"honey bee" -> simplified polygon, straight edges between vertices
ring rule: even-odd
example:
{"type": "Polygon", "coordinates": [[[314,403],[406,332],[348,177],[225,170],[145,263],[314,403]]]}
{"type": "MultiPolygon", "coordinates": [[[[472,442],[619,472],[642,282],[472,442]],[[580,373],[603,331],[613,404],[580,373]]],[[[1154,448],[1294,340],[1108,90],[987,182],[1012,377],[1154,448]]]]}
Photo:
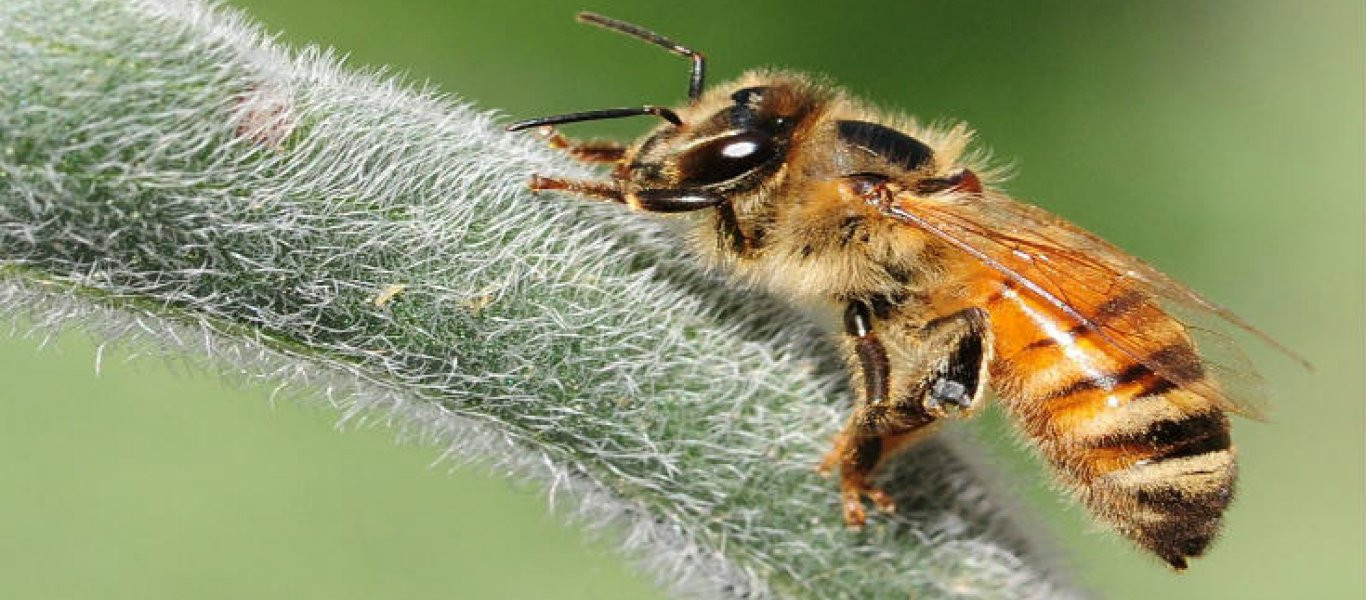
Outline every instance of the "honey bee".
{"type": "Polygon", "coordinates": [[[585,162],[612,165],[610,179],[582,181],[533,176],[531,189],[562,191],[647,212],[687,214],[698,253],[738,279],[843,317],[841,342],[857,398],[851,415],[819,469],[838,469],[844,522],[854,529],[866,523],[865,498],[884,511],[895,510],[891,497],[873,483],[872,474],[889,456],[914,442],[945,420],[979,412],[990,388],[1061,479],[1098,518],[1179,570],[1211,544],[1234,493],[1237,467],[1228,413],[1259,417],[1264,396],[1264,383],[1231,339],[1230,330],[1244,329],[1300,362],[1304,361],[1231,313],[1107,242],[1052,214],[1009,198],[969,150],[972,134],[965,125],[932,128],[876,110],[835,87],[786,71],[753,70],[731,83],[704,90],[704,55],[640,27],[589,12],[577,19],[666,48],[692,61],[687,104],[673,108],[651,105],[550,116],[514,123],[509,131],[539,128],[554,146],[585,162]],[[664,122],[632,145],[567,140],[552,128],[558,124],[652,114],[664,122]]]}

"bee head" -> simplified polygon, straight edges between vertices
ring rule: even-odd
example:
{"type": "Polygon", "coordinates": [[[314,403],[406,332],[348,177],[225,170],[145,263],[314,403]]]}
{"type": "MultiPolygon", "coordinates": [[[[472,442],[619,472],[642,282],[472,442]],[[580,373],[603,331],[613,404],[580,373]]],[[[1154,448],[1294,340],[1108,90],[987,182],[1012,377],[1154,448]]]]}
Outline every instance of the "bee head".
{"type": "Polygon", "coordinates": [[[688,91],[689,104],[676,110],[654,105],[596,110],[528,119],[507,126],[510,131],[568,123],[646,115],[652,115],[667,121],[637,144],[613,173],[615,178],[630,187],[641,189],[697,190],[708,193],[741,192],[758,186],[781,165],[794,134],[817,101],[811,87],[796,77],[762,74],[748,76],[739,83],[703,95],[705,60],[702,54],[639,26],[591,13],[579,13],[579,20],[645,41],[692,60],[688,91]]]}
{"type": "Polygon", "coordinates": [[[695,119],[680,126],[662,126],[640,143],[631,154],[630,162],[619,168],[615,176],[641,188],[698,189],[717,192],[742,192],[760,185],[782,165],[795,133],[812,109],[811,96],[801,87],[789,82],[769,81],[767,85],[738,85],[732,90],[715,91],[695,107],[683,111],[695,119]]]}

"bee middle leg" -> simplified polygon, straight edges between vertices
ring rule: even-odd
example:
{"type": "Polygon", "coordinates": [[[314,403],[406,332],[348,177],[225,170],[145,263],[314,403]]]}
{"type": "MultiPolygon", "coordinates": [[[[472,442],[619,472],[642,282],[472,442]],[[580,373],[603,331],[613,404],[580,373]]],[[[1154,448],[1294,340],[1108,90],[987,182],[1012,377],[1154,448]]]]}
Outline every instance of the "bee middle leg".
{"type": "Polygon", "coordinates": [[[840,485],[844,519],[847,527],[861,529],[867,519],[862,499],[867,498],[883,512],[895,511],[895,504],[890,495],[872,484],[871,475],[884,456],[901,444],[900,440],[934,419],[925,419],[920,423],[906,423],[900,419],[893,419],[891,413],[894,409],[890,401],[890,363],[886,349],[874,331],[871,310],[867,304],[855,299],[847,305],[844,317],[844,329],[852,344],[859,377],[863,381],[862,400],[856,407],[847,424],[818,468],[822,472],[828,472],[837,465],[840,469],[840,485]]]}
{"type": "Polygon", "coordinates": [[[884,458],[911,444],[929,431],[925,426],[934,422],[932,417],[917,425],[911,425],[904,430],[899,428],[879,433],[869,433],[861,426],[859,414],[855,414],[836,440],[834,445],[819,467],[819,472],[826,473],[838,464],[840,471],[840,491],[844,522],[849,529],[860,529],[866,524],[866,513],[863,501],[866,497],[880,511],[890,513],[896,511],[896,504],[890,494],[871,483],[872,474],[884,458]]]}
{"type": "Polygon", "coordinates": [[[837,463],[840,468],[841,497],[846,526],[860,529],[867,520],[862,498],[868,497],[881,511],[895,510],[895,504],[887,493],[871,484],[872,473],[885,459],[922,438],[941,417],[968,415],[982,397],[990,348],[984,313],[978,309],[968,309],[931,320],[917,334],[927,351],[919,358],[926,366],[923,376],[911,382],[906,392],[893,394],[889,389],[890,365],[885,348],[876,335],[868,305],[854,300],[845,311],[845,331],[853,343],[855,365],[863,382],[862,399],[818,470],[828,473],[837,463]]]}

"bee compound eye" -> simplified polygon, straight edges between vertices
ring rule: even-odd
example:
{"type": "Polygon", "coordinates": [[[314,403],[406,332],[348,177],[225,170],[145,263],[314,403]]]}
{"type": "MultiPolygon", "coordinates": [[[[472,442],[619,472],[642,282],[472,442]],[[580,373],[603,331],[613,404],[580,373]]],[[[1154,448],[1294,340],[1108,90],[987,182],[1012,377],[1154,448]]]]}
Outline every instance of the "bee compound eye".
{"type": "Polygon", "coordinates": [[[717,184],[739,178],[768,164],[779,155],[779,147],[771,135],[756,131],[746,131],[716,138],[694,147],[683,154],[679,161],[679,169],[682,175],[684,184],[699,185],[717,184]]]}
{"type": "Polygon", "coordinates": [[[758,142],[751,140],[736,140],[724,144],[720,149],[721,154],[727,158],[739,160],[747,159],[760,151],[760,146],[758,142]]]}

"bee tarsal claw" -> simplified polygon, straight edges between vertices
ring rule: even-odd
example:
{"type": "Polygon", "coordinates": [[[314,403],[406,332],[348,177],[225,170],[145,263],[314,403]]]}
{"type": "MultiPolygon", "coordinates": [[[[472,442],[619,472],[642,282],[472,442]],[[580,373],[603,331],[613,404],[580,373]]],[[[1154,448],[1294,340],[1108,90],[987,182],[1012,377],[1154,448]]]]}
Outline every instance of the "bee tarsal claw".
{"type": "Polygon", "coordinates": [[[883,490],[875,488],[871,488],[865,491],[868,497],[880,512],[890,514],[896,512],[896,504],[892,497],[883,490]]]}
{"type": "Polygon", "coordinates": [[[861,499],[856,494],[852,497],[846,495],[844,499],[843,515],[845,527],[852,531],[860,531],[864,529],[866,521],[866,512],[861,499]]]}

